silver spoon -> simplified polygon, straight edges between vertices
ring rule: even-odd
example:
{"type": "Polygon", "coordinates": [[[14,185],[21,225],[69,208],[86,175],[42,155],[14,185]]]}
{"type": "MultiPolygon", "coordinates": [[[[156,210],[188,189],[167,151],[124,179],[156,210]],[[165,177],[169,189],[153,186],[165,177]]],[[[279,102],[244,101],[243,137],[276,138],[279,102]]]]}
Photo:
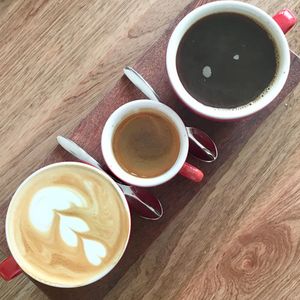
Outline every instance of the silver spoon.
{"type": "MultiPolygon", "coordinates": [[[[201,160],[207,162],[211,162],[217,159],[218,155],[218,151],[216,146],[212,139],[205,133],[201,130],[197,128],[191,127],[186,127],[189,139],[191,145],[190,150],[192,154],[201,160]]],[[[128,79],[144,94],[151,100],[162,102],[158,95],[147,81],[134,69],[132,67],[126,66],[123,70],[128,79]]]]}
{"type": "MultiPolygon", "coordinates": [[[[163,209],[160,201],[156,198],[149,192],[143,189],[128,185],[120,182],[115,178],[113,178],[121,189],[125,196],[127,200],[130,207],[135,210],[138,215],[144,219],[157,220],[162,217],[163,213],[163,209]]],[[[100,164],[94,158],[78,145],[70,139],[65,138],[61,136],[57,136],[57,142],[68,152],[81,161],[91,165],[105,172],[100,164]]]]}

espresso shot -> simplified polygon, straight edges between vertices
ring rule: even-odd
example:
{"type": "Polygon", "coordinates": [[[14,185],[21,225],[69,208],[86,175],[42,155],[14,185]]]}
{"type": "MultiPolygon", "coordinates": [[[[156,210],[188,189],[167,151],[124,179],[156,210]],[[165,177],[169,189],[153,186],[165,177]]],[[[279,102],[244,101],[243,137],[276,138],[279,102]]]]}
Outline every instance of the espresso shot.
{"type": "Polygon", "coordinates": [[[196,22],[184,35],[179,45],[176,58],[176,65],[179,77],[184,87],[191,96],[200,102],[208,106],[219,108],[235,108],[246,105],[255,100],[261,98],[272,82],[276,75],[277,65],[277,51],[274,43],[267,31],[252,19],[244,15],[236,13],[227,13],[223,12],[210,15],[196,22]]]}
{"type": "Polygon", "coordinates": [[[177,159],[180,147],[180,141],[178,132],[176,126],[166,117],[158,113],[151,110],[146,110],[131,115],[126,118],[120,123],[115,131],[113,138],[113,151],[116,159],[120,166],[128,173],[134,176],[145,178],[152,178],[163,174],[173,166],[177,159]]]}

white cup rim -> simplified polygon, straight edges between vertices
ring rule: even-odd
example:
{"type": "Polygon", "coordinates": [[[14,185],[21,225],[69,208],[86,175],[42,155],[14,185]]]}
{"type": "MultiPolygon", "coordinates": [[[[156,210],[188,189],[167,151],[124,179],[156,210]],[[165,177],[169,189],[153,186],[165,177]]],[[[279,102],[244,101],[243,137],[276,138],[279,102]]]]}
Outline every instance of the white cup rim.
{"type": "Polygon", "coordinates": [[[136,186],[147,187],[156,186],[165,183],[174,177],[180,170],[185,162],[187,157],[189,144],[188,143],[188,135],[184,123],[175,111],[168,106],[160,102],[147,99],[141,99],[137,100],[134,100],[121,106],[111,114],[106,122],[102,132],[101,141],[102,154],[107,165],[112,172],[120,179],[125,182],[136,186]],[[180,150],[176,161],[173,166],[165,173],[155,177],[149,178],[143,178],[134,176],[126,172],[118,163],[113,153],[112,144],[113,135],[114,131],[122,120],[126,117],[136,112],[146,110],[148,109],[156,111],[163,114],[171,120],[178,130],[180,141],[180,150]]]}
{"type": "Polygon", "coordinates": [[[40,282],[49,286],[64,288],[75,288],[85,286],[93,283],[99,280],[109,273],[117,264],[123,256],[128,244],[131,231],[131,217],[129,207],[125,197],[119,186],[117,184],[110,176],[103,171],[96,168],[92,166],[79,162],[58,162],[43,167],[37,170],[27,177],[19,186],[15,192],[10,202],[6,216],[5,228],[6,234],[6,240],[11,253],[14,259],[24,272],[36,280],[40,282]],[[9,220],[12,216],[12,206],[15,200],[15,195],[34,177],[45,170],[57,167],[58,166],[79,166],[88,169],[92,170],[102,176],[110,182],[113,186],[117,192],[124,206],[128,219],[128,223],[129,227],[127,236],[126,241],[118,259],[110,266],[89,280],[82,283],[82,284],[70,285],[55,283],[46,281],[40,278],[35,273],[34,275],[31,271],[27,271],[23,263],[22,259],[20,259],[16,249],[12,245],[11,237],[9,235],[9,220]]]}
{"type": "Polygon", "coordinates": [[[168,44],[166,56],[166,63],[167,71],[172,87],[182,102],[195,112],[210,119],[221,120],[230,120],[239,119],[250,115],[260,110],[272,102],[282,89],[286,81],[289,72],[290,62],[290,56],[288,44],[284,34],[279,26],[271,16],[256,6],[238,1],[224,0],[226,1],[218,1],[205,4],[195,9],[188,14],[178,23],[171,36],[168,44]],[[246,105],[231,109],[211,107],[199,102],[187,92],[180,80],[177,72],[176,61],[177,50],[180,42],[186,31],[196,22],[203,17],[214,13],[223,12],[228,12],[230,11],[244,14],[254,19],[266,29],[273,38],[279,53],[279,66],[273,82],[264,93],[264,96],[246,105]]]}

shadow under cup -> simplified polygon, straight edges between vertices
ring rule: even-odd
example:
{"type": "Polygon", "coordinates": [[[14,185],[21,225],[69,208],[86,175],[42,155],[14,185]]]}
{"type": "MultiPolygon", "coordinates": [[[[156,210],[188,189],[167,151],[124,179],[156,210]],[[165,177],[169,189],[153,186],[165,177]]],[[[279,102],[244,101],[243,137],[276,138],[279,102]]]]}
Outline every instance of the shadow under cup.
{"type": "Polygon", "coordinates": [[[198,114],[214,120],[232,120],[239,119],[252,114],[260,110],[266,106],[279,94],[285,83],[289,72],[290,62],[290,56],[288,44],[282,29],[275,20],[262,10],[252,5],[237,1],[217,1],[201,6],[190,13],[182,19],[173,32],[169,41],[166,57],[166,63],[168,75],[173,88],[181,100],[191,109],[198,114]],[[266,86],[264,92],[254,100],[245,105],[234,108],[218,108],[207,105],[196,99],[187,91],[180,79],[178,72],[176,60],[178,48],[184,36],[193,25],[203,18],[220,13],[233,13],[244,16],[252,20],[265,30],[271,38],[277,53],[277,68],[274,77],[269,86],[266,86]]]}
{"type": "Polygon", "coordinates": [[[187,133],[184,125],[180,117],[170,108],[164,104],[151,100],[135,100],[123,105],[113,112],[107,121],[102,132],[101,143],[102,152],[106,163],[110,170],[120,179],[124,182],[137,186],[149,187],[159,185],[170,180],[172,178],[180,171],[185,162],[188,152],[188,148],[189,146],[187,133]],[[176,129],[179,137],[179,152],[176,160],[172,167],[162,174],[154,177],[146,178],[135,176],[126,171],[121,167],[116,158],[113,149],[113,140],[115,132],[118,127],[122,122],[124,120],[130,116],[144,111],[150,111],[155,114],[160,115],[169,120],[176,129]]]}

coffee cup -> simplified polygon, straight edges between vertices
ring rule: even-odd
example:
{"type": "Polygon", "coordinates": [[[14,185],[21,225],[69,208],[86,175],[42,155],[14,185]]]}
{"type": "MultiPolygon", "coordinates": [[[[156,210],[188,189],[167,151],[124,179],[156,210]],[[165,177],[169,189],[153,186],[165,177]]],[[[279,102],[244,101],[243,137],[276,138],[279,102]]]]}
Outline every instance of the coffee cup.
{"type": "Polygon", "coordinates": [[[40,282],[54,287],[69,288],[78,287],[90,284],[102,278],[113,269],[121,258],[127,246],[130,234],[131,219],[129,209],[124,195],[116,183],[104,172],[86,164],[75,162],[62,162],[49,165],[38,170],[28,177],[19,187],[11,199],[6,217],[6,237],[9,248],[12,255],[0,264],[0,274],[4,279],[9,280],[23,272],[40,282]]]}
{"type": "MultiPolygon", "coordinates": [[[[282,10],[272,18],[264,11],[252,5],[237,1],[217,1],[200,6],[184,17],[176,27],[171,36],[168,44],[166,56],[166,65],[169,79],[174,90],[182,102],[194,112],[209,119],[224,121],[236,120],[256,113],[272,102],[282,89],[287,79],[290,65],[290,56],[288,44],[284,34],[296,23],[296,19],[288,9],[282,10]],[[217,30],[213,29],[213,18],[217,19],[220,14],[233,14],[245,17],[257,25],[257,35],[264,31],[266,37],[264,41],[274,44],[274,57],[273,61],[275,70],[271,80],[267,80],[263,72],[255,73],[253,58],[250,54],[248,63],[246,55],[240,55],[239,51],[244,51],[248,46],[250,53],[262,47],[261,43],[245,43],[233,45],[234,40],[231,35],[226,42],[226,35],[221,32],[218,40],[216,34],[225,28],[230,28],[223,15],[223,24],[219,19],[217,30]],[[192,68],[186,67],[186,72],[192,72],[193,63],[199,61],[199,77],[193,76],[194,83],[190,78],[183,78],[185,72],[180,63],[180,55],[185,55],[191,57],[190,52],[193,46],[187,44],[188,37],[196,37],[196,24],[204,24],[203,28],[212,28],[212,30],[204,30],[197,36],[201,37],[199,43],[198,53],[194,53],[196,57],[194,61],[190,60],[192,68]],[[253,68],[253,77],[247,83],[255,83],[260,86],[261,92],[254,84],[252,88],[256,94],[245,98],[245,102],[239,104],[238,94],[233,88],[239,89],[240,94],[245,95],[247,88],[246,81],[243,80],[245,73],[253,68]],[[232,100],[237,94],[237,104],[230,107],[222,106],[222,101],[232,100]],[[212,46],[207,52],[200,53],[199,49],[204,49],[205,40],[212,46]],[[227,43],[231,53],[228,57],[226,50],[219,51],[227,43]],[[224,93],[232,88],[232,93],[225,99],[224,93]],[[242,65],[244,70],[234,71],[238,64],[242,65]],[[235,80],[228,80],[231,75],[235,75],[235,80]],[[258,80],[260,75],[264,81],[258,80]],[[221,65],[226,61],[225,67],[221,65]],[[220,96],[220,101],[215,100],[220,96]],[[201,86],[199,81],[204,82],[201,86]],[[199,96],[196,93],[200,90],[199,96]],[[214,59],[210,61],[214,54],[214,59]],[[232,67],[232,72],[228,71],[232,67]],[[216,92],[220,88],[219,94],[216,92]],[[211,56],[208,55],[210,50],[211,56]]],[[[256,60],[258,66],[264,71],[264,65],[271,57],[265,55],[256,60]]],[[[251,37],[240,30],[243,26],[234,26],[239,32],[239,37],[251,37]]],[[[195,39],[190,42],[197,44],[197,38],[195,39]]],[[[270,67],[266,64],[265,71],[270,67]]],[[[241,100],[245,96],[239,96],[241,100]]],[[[254,24],[247,24],[251,25],[254,29],[254,24]]],[[[264,52],[260,51],[259,56],[264,52]]]]}
{"type": "MultiPolygon", "coordinates": [[[[108,167],[114,175],[125,182],[136,186],[147,187],[156,186],[165,183],[179,173],[191,180],[198,182],[202,181],[203,175],[202,171],[191,165],[186,162],[189,146],[188,135],[184,124],[176,112],[164,104],[150,100],[135,100],[121,106],[111,114],[104,126],[101,138],[101,147],[104,159],[108,167]],[[114,148],[114,140],[116,139],[118,128],[123,127],[122,123],[132,119],[136,120],[136,123],[129,124],[127,128],[133,128],[133,133],[126,133],[126,130],[119,134],[120,145],[127,143],[125,148],[120,149],[121,154],[128,154],[124,159],[133,163],[131,164],[140,163],[141,173],[147,169],[151,170],[160,158],[156,152],[161,152],[168,159],[174,155],[174,160],[168,162],[169,166],[163,171],[159,170],[157,175],[151,176],[138,175],[138,170],[135,174],[122,166],[114,148]],[[178,139],[178,152],[170,151],[174,154],[168,154],[172,143],[176,143],[176,137],[172,140],[165,132],[162,132],[163,123],[170,123],[165,125],[174,128],[165,130],[168,132],[173,130],[178,139]],[[139,147],[142,152],[147,152],[147,158],[142,158],[144,153],[133,152],[139,147]],[[158,130],[162,138],[157,138],[151,131],[158,130]],[[139,120],[139,114],[146,114],[145,119],[139,120]],[[159,143],[163,143],[165,148],[161,151],[159,143]],[[154,162],[148,158],[155,156],[154,162]],[[149,153],[152,148],[154,149],[154,153],[149,153]],[[148,118],[147,114],[151,114],[148,118]],[[134,146],[137,142],[138,146],[134,146]]],[[[158,164],[158,168],[165,164],[164,159],[160,159],[158,164]]]]}

